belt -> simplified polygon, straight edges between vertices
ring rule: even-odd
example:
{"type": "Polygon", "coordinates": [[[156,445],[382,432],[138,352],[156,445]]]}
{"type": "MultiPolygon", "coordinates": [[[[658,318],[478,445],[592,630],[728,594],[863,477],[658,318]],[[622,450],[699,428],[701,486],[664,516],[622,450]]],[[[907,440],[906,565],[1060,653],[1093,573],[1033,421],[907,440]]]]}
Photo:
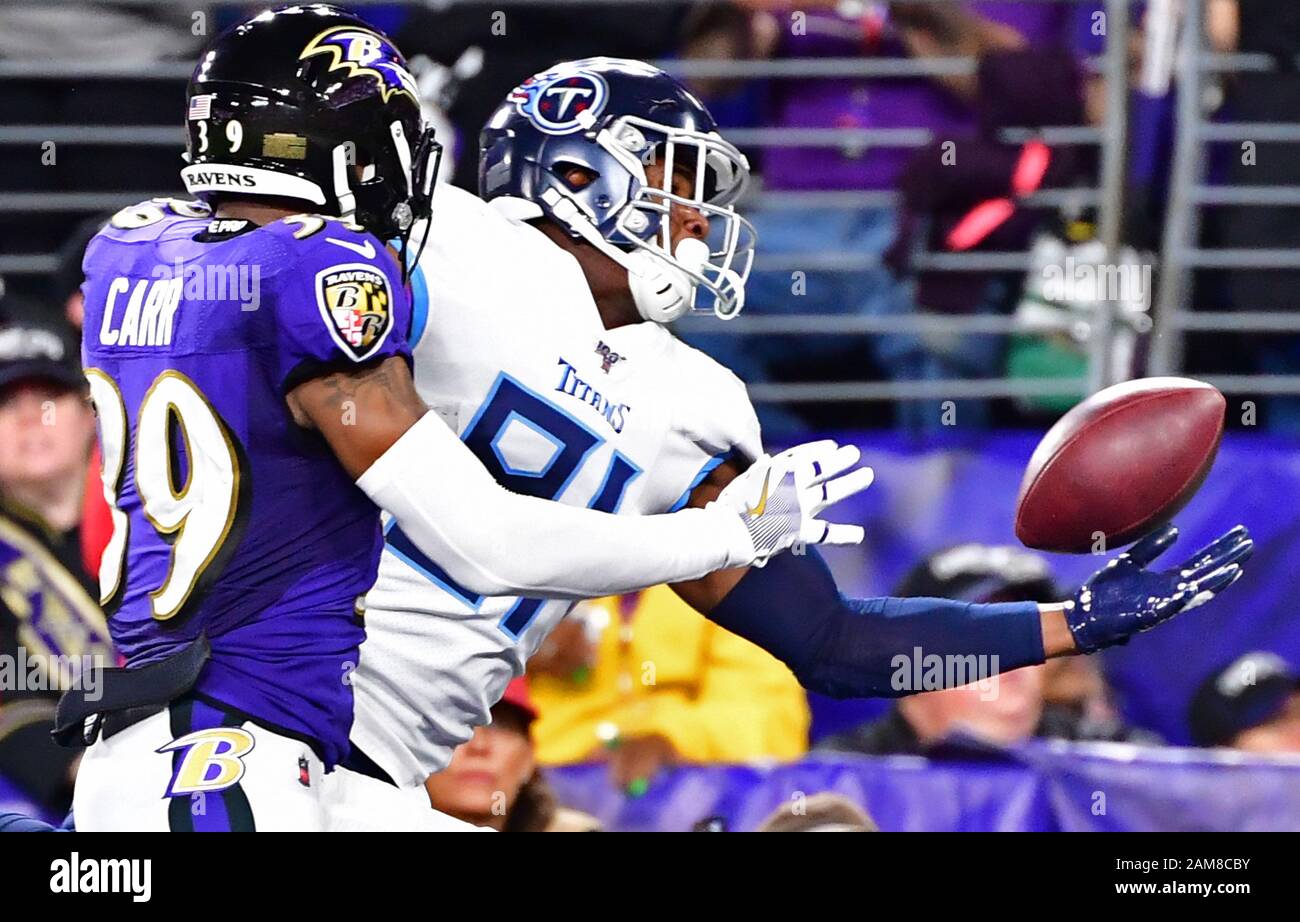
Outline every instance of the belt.
{"type": "Polygon", "coordinates": [[[163,660],[135,669],[109,668],[100,670],[99,682],[95,683],[98,693],[92,701],[84,688],[74,688],[65,693],[59,702],[52,737],[61,745],[71,747],[92,745],[98,737],[107,738],[164,709],[171,702],[193,688],[211,653],[210,642],[201,634],[195,641],[163,660]]]}

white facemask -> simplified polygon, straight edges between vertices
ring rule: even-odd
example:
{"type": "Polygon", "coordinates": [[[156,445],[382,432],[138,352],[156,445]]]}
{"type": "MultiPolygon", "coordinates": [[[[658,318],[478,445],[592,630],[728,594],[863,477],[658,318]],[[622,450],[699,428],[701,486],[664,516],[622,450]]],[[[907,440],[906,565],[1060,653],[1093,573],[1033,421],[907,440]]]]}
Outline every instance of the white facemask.
{"type": "MultiPolygon", "coordinates": [[[[697,238],[686,238],[677,243],[671,261],[657,248],[643,244],[629,252],[616,247],[601,236],[589,219],[569,197],[552,187],[543,191],[542,196],[553,218],[626,269],[634,302],[643,319],[662,324],[674,322],[691,310],[695,303],[699,277],[710,270],[711,251],[707,243],[697,238]]],[[[743,305],[744,277],[732,270],[715,271],[711,273],[714,278],[727,281],[735,289],[734,308],[728,316],[734,316],[743,305]]],[[[526,203],[524,209],[514,213],[529,216],[541,213],[541,209],[526,203]]]]}
{"type": "Polygon", "coordinates": [[[676,244],[674,256],[682,268],[676,266],[646,250],[637,250],[626,255],[622,262],[628,267],[629,283],[635,304],[643,319],[662,324],[670,323],[680,318],[690,310],[694,301],[695,283],[683,268],[697,273],[708,260],[710,253],[708,245],[697,238],[687,238],[676,244]]]}

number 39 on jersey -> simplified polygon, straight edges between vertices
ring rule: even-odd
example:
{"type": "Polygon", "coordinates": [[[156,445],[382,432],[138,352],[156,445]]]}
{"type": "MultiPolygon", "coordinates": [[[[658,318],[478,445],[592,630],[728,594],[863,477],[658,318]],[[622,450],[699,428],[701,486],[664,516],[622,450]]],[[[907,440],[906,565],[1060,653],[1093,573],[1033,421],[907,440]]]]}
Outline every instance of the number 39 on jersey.
{"type": "Polygon", "coordinates": [[[213,407],[190,378],[172,369],[160,373],[142,399],[136,418],[134,447],[128,444],[130,431],[125,403],[113,380],[96,368],[86,369],[92,399],[100,420],[103,459],[102,474],[105,497],[112,509],[114,532],[100,564],[101,605],[111,609],[124,588],[124,564],[130,521],[119,505],[128,452],[132,452],[135,486],[146,520],[170,547],[171,558],[164,583],[150,590],[153,618],[162,621],[173,619],[182,609],[231,538],[246,478],[241,449],[213,407]]]}

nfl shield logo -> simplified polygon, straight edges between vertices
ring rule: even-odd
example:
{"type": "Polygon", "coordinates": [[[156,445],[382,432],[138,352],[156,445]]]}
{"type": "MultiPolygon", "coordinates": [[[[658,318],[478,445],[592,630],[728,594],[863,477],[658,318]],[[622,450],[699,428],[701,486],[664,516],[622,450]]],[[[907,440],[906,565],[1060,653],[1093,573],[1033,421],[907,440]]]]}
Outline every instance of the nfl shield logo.
{"type": "Polygon", "coordinates": [[[615,364],[624,358],[621,355],[614,351],[606,344],[601,340],[596,347],[596,353],[602,357],[602,371],[608,374],[613,366],[615,364]]]}

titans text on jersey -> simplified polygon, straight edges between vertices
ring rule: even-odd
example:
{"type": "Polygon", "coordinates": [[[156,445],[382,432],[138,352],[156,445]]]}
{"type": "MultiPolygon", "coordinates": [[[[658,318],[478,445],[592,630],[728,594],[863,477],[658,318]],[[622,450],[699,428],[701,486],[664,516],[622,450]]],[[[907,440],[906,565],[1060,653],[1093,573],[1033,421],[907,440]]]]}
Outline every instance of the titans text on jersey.
{"type": "Polygon", "coordinates": [[[558,392],[575,398],[594,407],[617,434],[622,432],[631,408],[628,404],[618,402],[603,394],[592,385],[582,380],[577,370],[571,363],[560,357],[559,364],[563,370],[560,380],[555,388],[558,392]]]}
{"type": "MultiPolygon", "coordinates": [[[[413,346],[416,384],[422,396],[503,485],[517,492],[620,514],[647,515],[678,509],[707,474],[732,452],[752,458],[762,453],[758,422],[743,385],[732,373],[649,321],[606,330],[579,264],[535,228],[454,187],[437,192],[437,206],[414,282],[413,346]]],[[[401,785],[417,785],[446,763],[452,749],[488,720],[490,707],[546,635],[571,608],[569,601],[516,598],[484,598],[458,586],[395,527],[390,527],[377,583],[366,599],[367,637],[353,682],[357,711],[352,741],[401,785]]]]}

